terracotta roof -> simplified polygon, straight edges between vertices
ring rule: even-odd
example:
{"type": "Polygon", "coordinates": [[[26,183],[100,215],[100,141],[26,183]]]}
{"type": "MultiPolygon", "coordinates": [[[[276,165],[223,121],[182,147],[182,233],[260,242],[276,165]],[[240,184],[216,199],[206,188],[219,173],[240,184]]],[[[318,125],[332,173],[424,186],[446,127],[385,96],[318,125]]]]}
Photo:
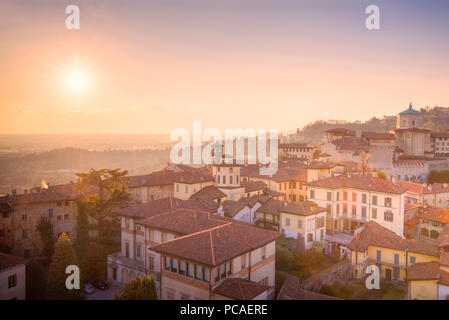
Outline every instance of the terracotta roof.
{"type": "Polygon", "coordinates": [[[432,132],[431,137],[434,138],[449,138],[449,132],[432,132]]]}
{"type": "Polygon", "coordinates": [[[240,185],[244,187],[245,187],[245,193],[261,190],[263,190],[268,186],[262,181],[242,181],[240,185]]]}
{"type": "Polygon", "coordinates": [[[75,184],[64,184],[60,185],[51,185],[47,188],[36,187],[29,190],[27,194],[19,194],[15,196],[14,204],[26,204],[30,203],[51,202],[68,201],[72,201],[77,199],[79,194],[77,190],[75,184]]]}
{"type": "Polygon", "coordinates": [[[265,188],[264,191],[264,193],[270,197],[276,197],[284,195],[284,193],[276,191],[277,190],[268,189],[270,188],[265,188]]]}
{"type": "Polygon", "coordinates": [[[427,205],[428,206],[422,206],[422,213],[420,210],[419,218],[442,223],[449,223],[449,209],[440,208],[427,205]]]}
{"type": "Polygon", "coordinates": [[[442,285],[449,286],[449,272],[447,272],[443,270],[440,269],[440,272],[439,279],[438,283],[442,285]]]}
{"type": "Polygon", "coordinates": [[[276,173],[272,176],[266,175],[260,175],[259,170],[259,166],[255,165],[248,165],[241,168],[241,176],[245,176],[249,177],[258,178],[271,179],[276,182],[298,181],[303,182],[307,182],[307,170],[301,165],[293,166],[287,165],[279,167],[276,173]]]}
{"type": "Polygon", "coordinates": [[[214,200],[226,197],[226,194],[224,193],[216,187],[212,185],[203,188],[191,196],[190,199],[195,199],[214,200]]]}
{"type": "Polygon", "coordinates": [[[442,251],[440,255],[440,259],[439,261],[440,265],[447,266],[449,267],[449,252],[446,252],[442,251]]]}
{"type": "Polygon", "coordinates": [[[396,132],[402,132],[406,131],[405,132],[409,131],[418,132],[431,132],[431,131],[427,129],[415,128],[397,128],[393,130],[396,132]]]}
{"type": "Polygon", "coordinates": [[[381,226],[373,221],[366,223],[363,230],[358,234],[355,237],[348,246],[349,249],[361,252],[365,252],[369,246],[375,246],[400,250],[406,250],[407,247],[410,252],[420,253],[437,257],[440,255],[440,251],[436,243],[412,239],[404,239],[393,232],[381,226]]]}
{"type": "Polygon", "coordinates": [[[364,138],[369,139],[386,139],[390,140],[395,139],[395,136],[393,134],[386,132],[378,133],[380,132],[362,132],[361,136],[364,138]]]}
{"type": "Polygon", "coordinates": [[[269,290],[269,286],[268,286],[251,281],[245,279],[237,278],[228,278],[219,284],[213,291],[214,293],[236,300],[250,300],[256,297],[265,291],[269,290]]]}
{"type": "Polygon", "coordinates": [[[336,145],[338,150],[352,150],[361,149],[366,151],[368,147],[368,145],[362,138],[353,136],[344,136],[344,137],[330,141],[335,145],[336,145]]]}
{"type": "Polygon", "coordinates": [[[213,206],[209,206],[205,204],[205,203],[195,199],[193,200],[183,200],[175,198],[170,197],[166,197],[141,204],[133,204],[128,207],[117,210],[116,214],[123,216],[134,217],[138,219],[142,219],[148,217],[156,215],[178,208],[182,208],[203,211],[213,212],[217,212],[218,206],[215,202],[213,206]]]}
{"type": "Polygon", "coordinates": [[[223,209],[225,216],[229,217],[233,217],[242,210],[245,206],[249,206],[247,202],[246,203],[245,198],[243,198],[237,201],[227,200],[223,202],[223,209]]]}
{"type": "Polygon", "coordinates": [[[330,169],[340,165],[338,163],[328,162],[314,161],[307,165],[307,169],[330,169]]]}
{"type": "Polygon", "coordinates": [[[289,274],[285,274],[285,279],[283,284],[278,295],[277,300],[342,300],[339,298],[305,290],[300,286],[300,279],[289,274]]]}
{"type": "Polygon", "coordinates": [[[146,186],[153,186],[173,184],[176,181],[180,180],[184,173],[180,172],[168,171],[161,172],[155,172],[145,175],[133,176],[129,176],[129,180],[128,187],[131,188],[146,186]]]}
{"type": "Polygon", "coordinates": [[[282,143],[284,144],[279,144],[279,148],[305,148],[312,149],[313,147],[308,145],[307,143],[282,143]]]}
{"type": "Polygon", "coordinates": [[[409,226],[413,226],[412,227],[417,225],[419,222],[419,218],[416,216],[410,219],[405,222],[405,225],[409,226]]]}
{"type": "Polygon", "coordinates": [[[8,196],[0,196],[0,212],[9,212],[13,210],[12,197],[8,196]]]}
{"type": "Polygon", "coordinates": [[[279,214],[282,212],[305,216],[311,215],[323,212],[328,209],[320,207],[311,201],[305,201],[297,203],[295,202],[289,202],[281,200],[272,199],[257,209],[257,212],[261,212],[273,214],[279,214]]]}
{"type": "Polygon", "coordinates": [[[214,267],[250,251],[257,249],[283,236],[281,233],[256,227],[252,225],[231,220],[231,221],[216,227],[182,237],[151,247],[154,251],[214,267]]]}
{"type": "Polygon", "coordinates": [[[12,267],[16,265],[24,264],[25,262],[25,260],[20,257],[15,256],[3,253],[0,252],[0,270],[6,269],[12,267]]]}
{"type": "Polygon", "coordinates": [[[355,136],[356,134],[355,130],[348,129],[344,128],[333,128],[335,129],[330,129],[325,131],[325,132],[330,133],[343,133],[347,136],[355,136]]]}
{"type": "Polygon", "coordinates": [[[405,188],[399,184],[395,184],[391,181],[365,175],[353,175],[349,176],[343,175],[339,175],[314,181],[307,184],[309,186],[321,187],[334,189],[343,187],[348,188],[352,188],[380,192],[395,194],[401,194],[407,191],[405,188]]]}
{"type": "Polygon", "coordinates": [[[407,275],[407,280],[409,281],[424,280],[435,280],[439,279],[439,276],[440,270],[438,262],[420,262],[422,263],[418,263],[414,264],[408,268],[407,275]]]}
{"type": "Polygon", "coordinates": [[[216,215],[211,214],[208,212],[203,212],[181,208],[175,208],[177,209],[170,210],[157,215],[151,216],[138,221],[139,224],[149,227],[173,232],[177,234],[184,235],[190,234],[222,225],[229,222],[226,218],[216,215]]]}

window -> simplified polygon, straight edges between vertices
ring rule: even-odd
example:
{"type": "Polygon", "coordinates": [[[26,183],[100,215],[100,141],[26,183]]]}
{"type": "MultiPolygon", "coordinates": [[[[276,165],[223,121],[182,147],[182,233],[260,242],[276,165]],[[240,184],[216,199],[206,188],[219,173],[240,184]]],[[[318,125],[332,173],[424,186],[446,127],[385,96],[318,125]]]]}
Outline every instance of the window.
{"type": "Polygon", "coordinates": [[[246,267],[246,254],[245,254],[241,256],[241,269],[245,269],[246,267]]]}
{"type": "Polygon", "coordinates": [[[263,261],[266,257],[266,246],[265,246],[261,248],[261,258],[263,261]]]}
{"type": "Polygon", "coordinates": [[[54,215],[54,208],[49,208],[48,211],[49,218],[52,218],[54,215]]]}
{"type": "Polygon", "coordinates": [[[314,199],[315,194],[315,190],[310,190],[310,199],[314,199]]]}
{"type": "Polygon", "coordinates": [[[373,195],[372,199],[372,203],[373,205],[377,205],[377,196],[373,195]]]}
{"type": "Polygon", "coordinates": [[[352,205],[352,215],[355,216],[356,216],[356,210],[357,212],[356,207],[357,209],[356,205],[352,205]]]}
{"type": "Polygon", "coordinates": [[[23,222],[24,221],[27,220],[27,214],[23,214],[22,217],[23,222]]]}
{"type": "Polygon", "coordinates": [[[223,184],[226,184],[226,176],[223,176],[223,184]]]}
{"type": "Polygon", "coordinates": [[[393,278],[397,278],[395,279],[399,278],[399,273],[400,275],[399,270],[399,268],[398,267],[394,267],[393,270],[393,278]]]}
{"type": "Polygon", "coordinates": [[[68,214],[64,214],[64,220],[68,220],[66,221],[70,220],[70,215],[68,214]]]}
{"type": "Polygon", "coordinates": [[[22,232],[23,239],[29,238],[28,237],[28,230],[26,229],[25,228],[22,232]]]}
{"type": "Polygon", "coordinates": [[[188,192],[189,189],[187,185],[185,188],[185,193],[189,193],[188,192]]]}
{"type": "Polygon", "coordinates": [[[170,270],[171,266],[171,260],[167,255],[165,258],[165,270],[170,270]]]}
{"type": "Polygon", "coordinates": [[[381,250],[376,250],[376,260],[380,262],[382,259],[382,254],[381,250]]]}
{"type": "Polygon", "coordinates": [[[318,229],[324,227],[324,217],[321,217],[317,219],[317,224],[316,228],[318,229]]]}
{"type": "Polygon", "coordinates": [[[129,242],[127,241],[125,241],[125,255],[128,259],[129,257],[129,242]]]}
{"type": "Polygon", "coordinates": [[[286,217],[285,222],[286,226],[290,226],[290,218],[286,217]]]}
{"type": "Polygon", "coordinates": [[[8,279],[8,288],[11,288],[16,286],[17,284],[17,275],[14,274],[14,275],[9,276],[8,279]]]}
{"type": "Polygon", "coordinates": [[[384,216],[384,220],[389,222],[393,222],[393,212],[389,211],[385,211],[384,216]]]}
{"type": "Polygon", "coordinates": [[[367,203],[367,195],[366,194],[362,194],[362,203],[367,203]]]}
{"type": "Polygon", "coordinates": [[[233,182],[233,176],[230,176],[229,179],[229,183],[232,184],[233,182]]]}
{"type": "Polygon", "coordinates": [[[395,253],[394,256],[394,263],[395,265],[399,265],[399,261],[400,257],[399,254],[395,253]]]}
{"type": "Polygon", "coordinates": [[[300,220],[297,220],[297,228],[302,228],[303,226],[302,220],[298,219],[300,220]]]}
{"type": "Polygon", "coordinates": [[[204,281],[206,282],[210,282],[210,269],[208,268],[204,268],[204,281]]]}
{"type": "Polygon", "coordinates": [[[314,234],[311,233],[307,234],[307,242],[313,242],[313,235],[314,234]]]}
{"type": "Polygon", "coordinates": [[[343,200],[346,200],[344,201],[348,200],[348,194],[345,190],[343,193],[343,200]]]}
{"type": "Polygon", "coordinates": [[[392,199],[390,197],[386,197],[385,200],[385,207],[390,207],[391,209],[392,205],[392,199]]]}
{"type": "Polygon", "coordinates": [[[141,257],[141,245],[137,245],[136,253],[137,257],[141,257]]]}
{"type": "Polygon", "coordinates": [[[117,280],[117,268],[112,268],[113,273],[112,276],[113,280],[117,280]]]}
{"type": "Polygon", "coordinates": [[[327,192],[327,201],[331,201],[332,195],[332,193],[331,192],[327,192]]]}
{"type": "Polygon", "coordinates": [[[187,276],[193,278],[194,274],[194,265],[192,263],[188,263],[188,271],[187,276]]]}
{"type": "Polygon", "coordinates": [[[203,267],[198,265],[195,265],[195,279],[199,280],[203,280],[203,267]]]}
{"type": "Polygon", "coordinates": [[[416,264],[416,256],[410,256],[410,264],[416,264]]]}
{"type": "Polygon", "coordinates": [[[377,208],[372,208],[372,217],[371,215],[372,219],[377,219],[377,208]]]}
{"type": "Polygon", "coordinates": [[[366,219],[367,211],[367,207],[362,207],[362,219],[366,219]]]}
{"type": "Polygon", "coordinates": [[[179,192],[179,184],[176,184],[176,192],[179,192]]]}
{"type": "Polygon", "coordinates": [[[347,203],[343,203],[343,214],[347,214],[347,203]]]}
{"type": "Polygon", "coordinates": [[[341,200],[340,199],[340,194],[338,191],[336,194],[337,197],[337,201],[341,200]]]}
{"type": "Polygon", "coordinates": [[[154,256],[149,256],[148,258],[148,262],[149,270],[154,270],[154,256]]]}
{"type": "Polygon", "coordinates": [[[59,207],[62,206],[62,202],[57,202],[57,206],[59,207]]]}
{"type": "Polygon", "coordinates": [[[179,263],[178,259],[171,259],[171,271],[177,273],[178,271],[178,261],[179,263]]]}
{"type": "Polygon", "coordinates": [[[357,195],[354,191],[352,194],[352,202],[356,202],[357,200],[357,195]]]}

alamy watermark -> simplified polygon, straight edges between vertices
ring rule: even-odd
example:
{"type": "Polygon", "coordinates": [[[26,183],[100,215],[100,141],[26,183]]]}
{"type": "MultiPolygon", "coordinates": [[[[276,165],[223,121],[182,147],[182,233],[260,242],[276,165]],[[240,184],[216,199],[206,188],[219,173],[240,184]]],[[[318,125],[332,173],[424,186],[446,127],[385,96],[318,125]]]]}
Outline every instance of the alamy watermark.
{"type": "Polygon", "coordinates": [[[276,173],[278,168],[278,144],[279,134],[277,129],[248,129],[244,130],[240,129],[225,129],[224,135],[217,129],[210,128],[203,131],[201,121],[193,121],[193,130],[192,135],[185,129],[174,129],[170,135],[170,141],[179,141],[172,148],[170,152],[170,161],[175,164],[236,164],[243,165],[244,163],[253,164],[260,164],[260,175],[272,175],[276,173]],[[245,153],[245,146],[248,148],[245,153]]]}

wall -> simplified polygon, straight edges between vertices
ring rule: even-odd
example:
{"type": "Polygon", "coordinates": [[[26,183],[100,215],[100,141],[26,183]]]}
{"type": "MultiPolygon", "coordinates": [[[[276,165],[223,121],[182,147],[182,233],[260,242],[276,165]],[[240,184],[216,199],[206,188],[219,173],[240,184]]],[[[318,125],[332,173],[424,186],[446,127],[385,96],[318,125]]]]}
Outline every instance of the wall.
{"type": "Polygon", "coordinates": [[[25,264],[22,264],[0,271],[0,300],[8,300],[12,299],[25,300],[26,296],[26,286],[25,271],[26,269],[25,264]],[[17,286],[10,288],[8,288],[8,277],[15,274],[17,278],[17,286]]]}

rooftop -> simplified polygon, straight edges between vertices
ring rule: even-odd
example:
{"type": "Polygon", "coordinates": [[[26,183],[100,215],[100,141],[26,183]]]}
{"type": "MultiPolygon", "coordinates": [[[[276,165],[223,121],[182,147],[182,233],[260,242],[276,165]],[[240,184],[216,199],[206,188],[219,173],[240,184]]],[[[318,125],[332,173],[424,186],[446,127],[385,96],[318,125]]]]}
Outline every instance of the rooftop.
{"type": "Polygon", "coordinates": [[[25,262],[25,260],[19,257],[3,253],[0,252],[0,270],[6,269],[17,265],[24,264],[25,262]]]}
{"type": "Polygon", "coordinates": [[[289,202],[281,200],[271,199],[266,203],[256,210],[259,212],[274,214],[276,215],[282,212],[303,216],[307,216],[324,212],[328,209],[320,207],[311,201],[305,201],[297,203],[295,202],[289,202]]]}
{"type": "Polygon", "coordinates": [[[256,297],[265,291],[269,290],[269,286],[268,286],[251,281],[245,279],[237,278],[228,278],[216,287],[213,291],[215,293],[232,299],[239,300],[250,300],[256,297]]]}

